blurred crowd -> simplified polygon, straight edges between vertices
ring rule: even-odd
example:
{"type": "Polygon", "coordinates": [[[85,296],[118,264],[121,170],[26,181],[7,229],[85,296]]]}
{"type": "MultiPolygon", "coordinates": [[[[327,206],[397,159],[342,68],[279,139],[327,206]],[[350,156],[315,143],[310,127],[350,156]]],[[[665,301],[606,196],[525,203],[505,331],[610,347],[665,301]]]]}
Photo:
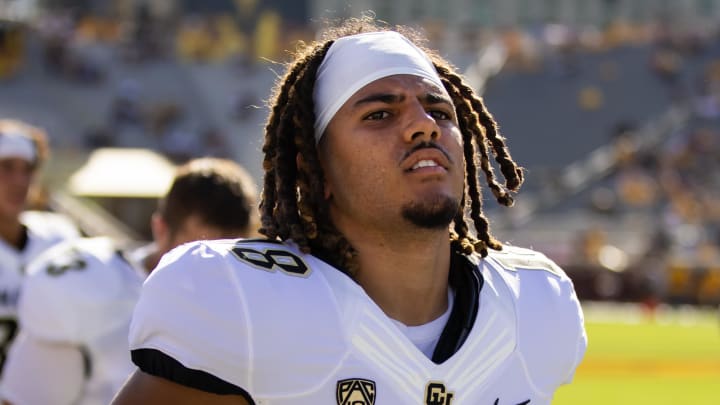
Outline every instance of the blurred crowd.
{"type": "MultiPolygon", "coordinates": [[[[576,28],[554,23],[518,28],[480,29],[466,36],[457,61],[472,61],[480,46],[499,43],[503,50],[502,70],[498,73],[550,71],[553,75],[571,80],[579,74],[581,57],[624,47],[644,47],[650,50],[646,62],[647,74],[657,78],[657,85],[672,96],[667,108],[680,105],[691,109],[691,117],[684,125],[650,147],[637,147],[637,137],[644,122],[617,123],[607,142],[616,150],[610,180],[591,187],[591,203],[588,209],[611,217],[619,213],[640,212],[657,217],[656,226],[644,232],[646,251],[625,266],[625,275],[617,272],[594,283],[585,296],[594,299],[639,299],[707,304],[720,304],[720,121],[720,54],[708,56],[720,37],[718,27],[701,25],[678,27],[660,20],[650,23],[611,22],[603,29],[592,27],[576,28]],[[705,56],[701,71],[687,72],[686,66],[699,55],[705,56]],[[618,277],[644,287],[618,288],[618,277]],[[686,77],[691,75],[693,86],[688,88],[686,77]]],[[[169,21],[158,20],[141,8],[129,22],[96,15],[77,15],[70,12],[47,14],[30,27],[5,22],[0,28],[0,80],[11,80],[32,62],[26,51],[34,40],[39,46],[44,75],[81,87],[103,86],[109,91],[107,115],[93,125],[83,129],[82,146],[87,150],[109,146],[138,146],[156,149],[178,164],[199,156],[235,157],[227,128],[209,120],[195,120],[187,104],[171,98],[160,100],[148,96],[140,78],[113,76],[113,70],[119,65],[135,66],[160,63],[227,66],[236,78],[252,81],[259,70],[268,70],[267,61],[281,61],[295,40],[313,38],[309,27],[288,27],[272,12],[257,14],[251,27],[229,14],[189,15],[169,21]]],[[[259,134],[262,117],[257,110],[270,90],[247,86],[232,91],[224,101],[228,119],[236,123],[252,123],[259,134]]],[[[600,266],[602,247],[608,244],[603,230],[588,226],[578,241],[577,253],[567,265],[600,266]]],[[[576,104],[580,112],[598,110],[606,101],[603,87],[586,85],[578,92],[576,104]]],[[[618,67],[608,63],[598,68],[606,78],[620,74],[618,67]]],[[[440,27],[428,25],[430,35],[440,27]]]]}
{"type": "MultiPolygon", "coordinates": [[[[107,104],[107,114],[81,129],[85,149],[91,149],[104,146],[147,147],[160,151],[177,163],[199,156],[233,157],[231,145],[227,141],[227,127],[251,122],[267,94],[257,94],[252,85],[233,89],[223,88],[224,106],[229,125],[219,125],[196,108],[197,101],[168,96],[159,97],[146,87],[141,69],[161,66],[185,76],[187,83],[173,83],[169,77],[160,86],[189,87],[194,75],[177,66],[223,65],[236,82],[252,76],[263,59],[276,59],[287,46],[283,44],[308,36],[307,32],[280,25],[279,16],[271,11],[258,12],[251,27],[243,27],[238,17],[231,14],[185,15],[170,19],[160,19],[151,15],[146,8],[139,7],[131,20],[90,14],[79,14],[74,10],[58,11],[41,15],[30,24],[0,20],[0,82],[10,80],[22,74],[37,75],[84,89],[97,89],[96,96],[83,102],[107,104]],[[42,71],[36,73],[34,64],[41,64],[42,71]]],[[[198,74],[212,75],[202,71],[198,74]]]]}
{"type": "MultiPolygon", "coordinates": [[[[554,115],[551,107],[540,112],[551,116],[545,122],[567,118],[567,114],[601,113],[611,99],[606,85],[623,73],[623,67],[609,61],[595,67],[601,80],[593,80],[581,58],[619,48],[647,49],[646,76],[655,78],[655,86],[668,100],[665,110],[683,111],[682,117],[671,130],[655,124],[661,117],[649,117],[646,122],[618,119],[612,123],[603,147],[608,153],[595,153],[583,158],[585,171],[578,178],[570,178],[569,167],[552,169],[569,184],[579,180],[580,185],[557,184],[557,179],[543,179],[545,183],[533,185],[539,190],[552,190],[559,196],[570,196],[572,187],[585,190],[587,213],[605,218],[605,224],[618,223],[615,228],[629,228],[621,223],[634,216],[651,219],[652,224],[643,229],[630,229],[641,248],[618,245],[608,226],[588,220],[568,248],[574,251],[560,259],[575,280],[581,299],[642,301],[652,307],[660,302],[717,306],[720,302],[720,29],[715,26],[678,27],[660,20],[649,24],[612,23],[603,31],[593,28],[579,30],[557,24],[548,24],[533,30],[509,30],[502,33],[501,39],[507,50],[507,60],[499,76],[513,72],[514,77],[534,77],[538,80],[563,80],[559,85],[578,88],[575,110],[554,115]]],[[[572,132],[585,133],[585,128],[573,127],[572,132]]],[[[544,215],[541,207],[533,215],[544,215]]],[[[555,197],[556,206],[565,200],[555,197]]],[[[530,125],[544,125],[537,121],[530,125]]]]}
{"type": "Polygon", "coordinates": [[[712,118],[696,115],[688,124],[660,144],[648,150],[638,150],[633,145],[633,130],[625,129],[614,139],[618,162],[609,182],[591,189],[591,210],[607,216],[608,220],[636,215],[649,216],[655,222],[647,229],[634,231],[645,238],[644,250],[631,261],[613,267],[611,256],[613,247],[605,231],[597,227],[590,227],[582,233],[577,245],[578,258],[569,269],[578,271],[578,279],[584,278],[587,285],[578,289],[588,298],[643,301],[653,306],[658,303],[716,305],[720,304],[720,122],[717,116],[712,118]],[[595,277],[588,280],[588,273],[592,273],[595,277]]]}
{"type": "Polygon", "coordinates": [[[653,282],[654,290],[649,292],[660,298],[673,302],[708,304],[717,305],[720,301],[720,114],[707,115],[706,100],[702,100],[704,105],[684,127],[674,133],[658,147],[641,153],[625,153],[615,176],[615,185],[619,204],[630,210],[643,210],[656,216],[657,222],[646,251],[639,264],[653,282]]]}

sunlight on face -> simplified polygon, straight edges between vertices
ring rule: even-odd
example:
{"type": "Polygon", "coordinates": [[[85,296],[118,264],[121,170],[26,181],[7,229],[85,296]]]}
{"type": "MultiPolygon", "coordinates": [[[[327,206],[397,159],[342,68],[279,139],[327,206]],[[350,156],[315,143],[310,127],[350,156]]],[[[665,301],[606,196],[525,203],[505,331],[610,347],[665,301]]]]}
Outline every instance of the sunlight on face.
{"type": "Polygon", "coordinates": [[[395,231],[409,224],[426,229],[446,228],[458,211],[464,188],[464,163],[461,136],[452,102],[433,83],[414,75],[396,75],[380,79],[367,85],[350,98],[330,122],[328,129],[319,146],[321,160],[326,176],[326,190],[335,226],[374,227],[395,231]]]}

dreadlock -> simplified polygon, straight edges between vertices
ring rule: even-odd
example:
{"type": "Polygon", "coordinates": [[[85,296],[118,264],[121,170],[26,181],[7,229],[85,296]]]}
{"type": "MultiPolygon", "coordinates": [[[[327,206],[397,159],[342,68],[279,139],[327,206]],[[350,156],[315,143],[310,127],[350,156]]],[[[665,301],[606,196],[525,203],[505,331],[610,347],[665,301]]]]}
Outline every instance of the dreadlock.
{"type": "MultiPolygon", "coordinates": [[[[263,165],[265,173],[261,204],[261,233],[271,239],[292,240],[304,252],[318,254],[351,275],[357,271],[356,251],[330,220],[328,203],[324,198],[324,176],[317,153],[314,131],[315,119],[313,93],[318,68],[335,38],[366,32],[385,30],[390,28],[378,26],[370,17],[346,20],[343,25],[327,30],[319,42],[301,47],[293,63],[275,87],[271,101],[272,106],[265,132],[263,165]]],[[[465,167],[466,191],[449,233],[453,248],[466,254],[477,252],[484,256],[488,255],[488,248],[499,250],[503,247],[491,234],[489,223],[483,212],[478,167],[484,174],[485,180],[499,204],[510,207],[513,203],[511,192],[517,191],[523,182],[523,169],[514,162],[492,116],[487,110],[483,102],[446,61],[425,47],[417,34],[404,26],[393,28],[412,40],[429,55],[455,106],[463,139],[465,167]],[[499,183],[490,160],[491,152],[505,179],[504,186],[499,183]],[[470,225],[466,220],[467,210],[477,236],[473,236],[470,225]]]]}

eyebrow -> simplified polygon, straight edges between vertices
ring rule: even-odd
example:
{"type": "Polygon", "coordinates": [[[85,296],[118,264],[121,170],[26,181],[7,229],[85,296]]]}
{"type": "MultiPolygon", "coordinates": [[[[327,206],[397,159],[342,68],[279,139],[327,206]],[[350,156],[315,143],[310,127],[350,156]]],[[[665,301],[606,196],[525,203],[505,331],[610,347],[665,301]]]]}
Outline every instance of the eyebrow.
{"type": "Polygon", "coordinates": [[[357,107],[364,105],[376,102],[381,102],[387,104],[392,104],[400,102],[404,100],[405,96],[395,94],[387,93],[374,93],[357,100],[352,106],[357,107]]]}
{"type": "Polygon", "coordinates": [[[432,93],[428,93],[425,95],[425,99],[428,104],[436,104],[445,103],[450,105],[454,105],[453,104],[452,100],[447,97],[443,94],[432,93]]]}
{"type": "MultiPolygon", "coordinates": [[[[391,104],[398,103],[404,100],[406,96],[389,93],[373,93],[356,101],[352,106],[356,108],[365,104],[380,102],[387,104],[391,104]]],[[[443,104],[453,105],[452,101],[448,98],[441,94],[433,93],[427,93],[421,97],[426,103],[431,105],[436,104],[443,104]]]]}

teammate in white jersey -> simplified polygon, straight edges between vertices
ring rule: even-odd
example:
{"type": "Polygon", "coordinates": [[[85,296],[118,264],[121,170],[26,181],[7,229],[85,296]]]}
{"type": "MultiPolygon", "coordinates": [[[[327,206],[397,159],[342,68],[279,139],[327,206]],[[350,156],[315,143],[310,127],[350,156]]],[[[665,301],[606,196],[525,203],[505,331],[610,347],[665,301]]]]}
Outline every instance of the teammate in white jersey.
{"type": "Polygon", "coordinates": [[[169,253],[144,285],[130,329],[131,356],[139,368],[112,403],[116,404],[391,404],[462,405],[549,404],[557,387],[570,381],[587,347],[582,312],[571,281],[551,260],[534,251],[501,245],[489,232],[489,224],[481,209],[479,173],[500,204],[508,206],[523,180],[523,171],[512,159],[494,121],[481,100],[448,63],[394,30],[381,30],[368,19],[350,20],[301,52],[278,84],[265,134],[264,186],[261,203],[262,232],[268,240],[213,241],[186,245],[169,253]],[[489,159],[492,153],[506,182],[498,182],[489,159]]]}
{"type": "Polygon", "coordinates": [[[77,227],[65,216],[55,213],[36,211],[27,211],[30,190],[37,175],[48,154],[47,134],[41,129],[21,121],[10,119],[0,119],[0,369],[4,361],[7,349],[15,335],[17,328],[16,315],[20,284],[25,272],[26,264],[40,253],[62,240],[80,236],[77,227]]]}
{"type": "Polygon", "coordinates": [[[63,243],[49,250],[31,263],[22,287],[19,309],[20,332],[9,353],[5,376],[0,386],[0,392],[5,404],[28,405],[107,405],[135,367],[129,359],[127,337],[131,315],[145,277],[157,263],[161,255],[176,246],[193,240],[248,236],[256,225],[256,187],[251,178],[240,166],[229,160],[204,158],[194,160],[180,167],[167,195],[162,199],[151,223],[155,242],[151,253],[135,261],[118,249],[118,245],[108,238],[83,238],[63,243]]]}

